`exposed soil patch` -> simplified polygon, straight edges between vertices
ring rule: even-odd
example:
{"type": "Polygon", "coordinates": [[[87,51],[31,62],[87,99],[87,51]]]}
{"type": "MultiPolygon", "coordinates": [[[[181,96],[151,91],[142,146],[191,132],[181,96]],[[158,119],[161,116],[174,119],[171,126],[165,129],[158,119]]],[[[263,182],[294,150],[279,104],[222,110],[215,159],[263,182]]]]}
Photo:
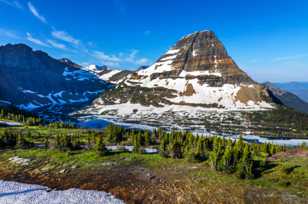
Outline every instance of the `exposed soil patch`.
{"type": "Polygon", "coordinates": [[[78,169],[68,169],[64,171],[56,172],[44,172],[38,168],[26,167],[21,171],[15,171],[11,169],[4,169],[0,167],[0,178],[4,180],[16,181],[25,183],[46,185],[51,188],[62,190],[72,188],[78,188],[86,190],[99,190],[109,192],[129,203],[188,203],[194,200],[184,198],[183,192],[185,192],[185,188],[180,184],[174,184],[162,175],[159,175],[149,169],[136,165],[129,165],[127,166],[112,166],[107,168],[86,170],[78,169]],[[176,200],[180,198],[179,202],[176,200]]]}
{"type": "Polygon", "coordinates": [[[251,87],[241,86],[241,87],[236,96],[236,100],[237,100],[241,102],[246,104],[249,101],[258,102],[262,101],[261,93],[262,89],[259,87],[251,87]]]}

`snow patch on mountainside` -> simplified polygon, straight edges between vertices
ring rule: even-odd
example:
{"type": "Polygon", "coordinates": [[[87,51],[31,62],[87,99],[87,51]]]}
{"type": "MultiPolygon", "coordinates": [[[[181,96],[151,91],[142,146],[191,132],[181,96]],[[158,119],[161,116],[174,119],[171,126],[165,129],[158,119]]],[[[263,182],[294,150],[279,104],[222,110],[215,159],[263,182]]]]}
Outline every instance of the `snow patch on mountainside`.
{"type": "Polygon", "coordinates": [[[208,70],[202,71],[189,71],[189,72],[184,70],[180,73],[179,77],[196,76],[194,77],[203,76],[211,76],[211,75],[215,76],[222,77],[222,74],[218,72],[209,72],[208,70]]]}
{"type": "Polygon", "coordinates": [[[61,105],[77,103],[81,103],[89,101],[95,95],[99,94],[102,90],[92,91],[86,91],[82,93],[74,92],[69,92],[62,90],[58,92],[52,93],[45,95],[32,90],[22,90],[23,93],[32,98],[39,97],[39,98],[47,100],[48,101],[40,102],[38,100],[34,100],[31,102],[17,105],[17,108],[18,107],[25,110],[32,111],[36,109],[41,108],[45,106],[50,106],[61,105]]]}
{"type": "Polygon", "coordinates": [[[170,65],[174,62],[172,61],[177,57],[177,53],[181,50],[177,49],[170,49],[165,55],[165,56],[148,68],[147,69],[143,69],[138,71],[137,74],[143,76],[150,76],[154,73],[161,73],[165,72],[172,71],[173,67],[170,65]]]}
{"type": "Polygon", "coordinates": [[[4,100],[0,100],[0,103],[4,103],[5,104],[10,105],[13,104],[9,101],[4,100]]]}
{"type": "Polygon", "coordinates": [[[65,69],[62,75],[64,76],[66,80],[70,80],[74,79],[80,81],[89,80],[93,80],[96,76],[84,70],[70,70],[69,68],[65,68],[65,69]]]}
{"type": "Polygon", "coordinates": [[[120,70],[110,70],[112,71],[107,72],[109,73],[103,74],[100,76],[98,77],[101,79],[107,81],[109,81],[111,77],[115,75],[116,74],[120,73],[122,71],[120,70]]]}
{"type": "Polygon", "coordinates": [[[42,104],[34,104],[30,102],[30,103],[25,104],[21,104],[17,106],[19,108],[25,110],[31,111],[39,108],[42,107],[42,104]]]}
{"type": "MultiPolygon", "coordinates": [[[[249,109],[254,108],[259,109],[274,108],[271,104],[264,102],[266,101],[259,102],[249,101],[246,103],[242,103],[236,100],[236,96],[241,88],[244,87],[254,88],[254,85],[243,85],[225,84],[220,87],[212,87],[205,83],[201,84],[197,78],[189,80],[182,78],[171,78],[161,79],[157,78],[152,80],[149,77],[138,80],[130,79],[125,81],[124,83],[129,86],[140,86],[148,88],[162,87],[167,89],[171,89],[177,91],[178,95],[174,98],[165,98],[174,103],[204,104],[217,104],[225,108],[230,109],[249,109]],[[194,91],[191,95],[185,95],[181,93],[184,93],[188,84],[191,86],[194,91]]],[[[208,75],[210,73],[204,72],[208,75]]],[[[197,73],[197,71],[192,73],[197,73]]]]}
{"type": "Polygon", "coordinates": [[[119,116],[125,118],[125,117],[134,118],[142,118],[148,115],[160,115],[167,112],[171,112],[175,113],[179,115],[184,115],[192,118],[197,117],[200,113],[207,112],[216,112],[249,111],[259,111],[266,110],[269,108],[267,104],[262,103],[258,105],[251,103],[249,107],[242,104],[241,103],[242,107],[238,106],[239,107],[232,107],[224,109],[218,108],[207,108],[198,106],[182,105],[166,105],[159,107],[154,106],[150,105],[151,106],[145,106],[140,104],[136,104],[129,102],[124,104],[104,105],[99,104],[92,106],[89,110],[88,108],[86,113],[91,114],[114,115],[119,116]]]}
{"type": "Polygon", "coordinates": [[[83,67],[82,69],[88,72],[92,73],[98,78],[101,80],[114,84],[117,84],[123,81],[126,75],[121,76],[124,78],[113,79],[114,76],[122,73],[126,72],[125,70],[117,69],[110,69],[106,66],[102,66],[92,65],[94,64],[83,67]]]}

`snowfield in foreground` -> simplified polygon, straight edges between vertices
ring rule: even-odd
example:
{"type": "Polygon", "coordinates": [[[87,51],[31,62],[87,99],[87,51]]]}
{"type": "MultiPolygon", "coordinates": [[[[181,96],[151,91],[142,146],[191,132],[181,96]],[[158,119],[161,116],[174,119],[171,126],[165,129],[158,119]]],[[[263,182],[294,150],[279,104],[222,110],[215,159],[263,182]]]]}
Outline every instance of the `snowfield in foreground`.
{"type": "Polygon", "coordinates": [[[51,190],[46,187],[38,185],[33,185],[20,183],[16,182],[12,182],[0,180],[0,203],[3,204],[123,204],[124,202],[120,200],[115,198],[110,194],[105,192],[86,190],[75,189],[71,189],[60,191],[51,190]]]}

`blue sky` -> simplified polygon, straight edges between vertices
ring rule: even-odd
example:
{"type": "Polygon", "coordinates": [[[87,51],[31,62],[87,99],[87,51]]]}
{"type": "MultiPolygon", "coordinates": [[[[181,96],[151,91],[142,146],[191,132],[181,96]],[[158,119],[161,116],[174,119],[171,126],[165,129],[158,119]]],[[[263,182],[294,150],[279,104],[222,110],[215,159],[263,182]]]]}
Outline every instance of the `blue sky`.
{"type": "Polygon", "coordinates": [[[256,1],[238,0],[222,0],[218,1],[200,0],[111,0],[107,1],[99,0],[78,1],[74,0],[0,0],[0,44],[24,42],[35,49],[47,51],[51,56],[58,58],[67,57],[81,64],[105,64],[115,67],[134,69],[142,65],[152,63],[181,37],[194,31],[208,29],[213,30],[225,45],[229,53],[241,68],[258,81],[308,81],[308,0],[260,0],[256,1]]]}

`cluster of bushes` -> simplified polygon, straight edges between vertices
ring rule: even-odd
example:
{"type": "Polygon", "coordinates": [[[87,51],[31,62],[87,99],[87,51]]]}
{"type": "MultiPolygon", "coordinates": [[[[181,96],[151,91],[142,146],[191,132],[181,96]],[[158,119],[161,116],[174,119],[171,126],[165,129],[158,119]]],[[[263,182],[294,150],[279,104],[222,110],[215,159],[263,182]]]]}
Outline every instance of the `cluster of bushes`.
{"type": "Polygon", "coordinates": [[[217,137],[205,137],[195,136],[190,133],[175,132],[171,133],[163,133],[160,137],[160,154],[165,157],[169,157],[177,159],[184,158],[188,158],[189,160],[202,161],[208,161],[212,168],[219,171],[223,171],[229,173],[233,173],[237,172],[240,178],[253,178],[259,174],[259,170],[263,168],[266,164],[266,157],[285,149],[281,146],[270,144],[250,144],[246,143],[241,139],[234,141],[217,137]]]}
{"type": "Polygon", "coordinates": [[[23,123],[29,125],[38,125],[42,123],[42,120],[34,115],[30,113],[28,113],[12,107],[13,108],[9,108],[3,109],[5,108],[0,108],[0,119],[4,119],[11,120],[23,123]]]}

